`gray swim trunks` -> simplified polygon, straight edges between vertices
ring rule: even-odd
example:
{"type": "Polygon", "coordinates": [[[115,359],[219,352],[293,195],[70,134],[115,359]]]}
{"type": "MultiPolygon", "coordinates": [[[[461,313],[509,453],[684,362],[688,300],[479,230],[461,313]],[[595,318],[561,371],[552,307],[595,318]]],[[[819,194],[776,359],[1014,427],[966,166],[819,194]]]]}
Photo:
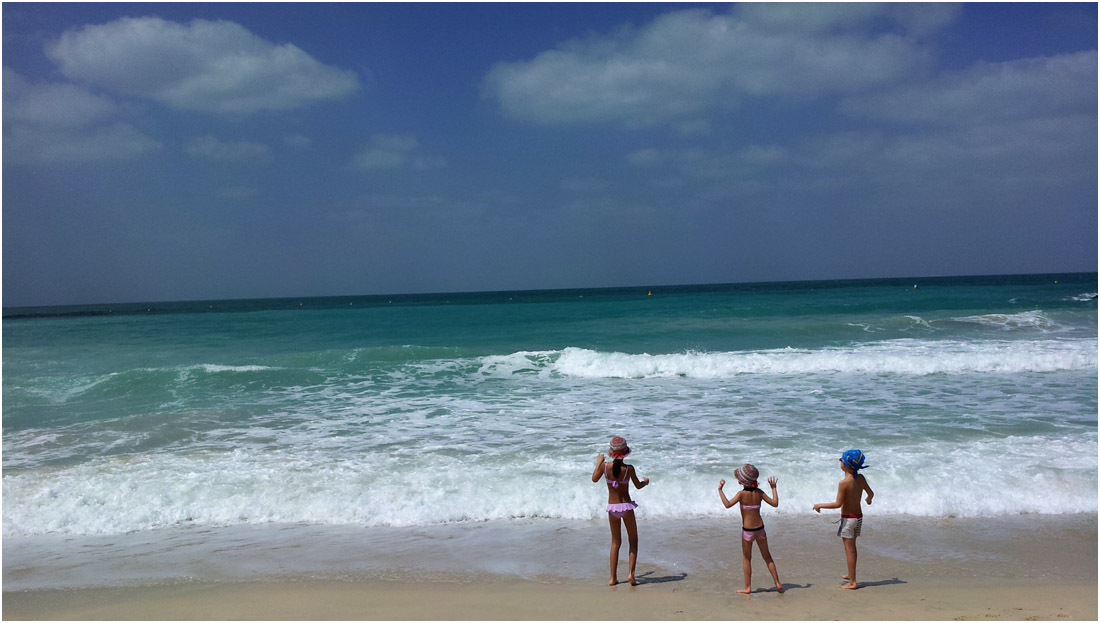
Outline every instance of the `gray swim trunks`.
{"type": "Polygon", "coordinates": [[[862,523],[862,516],[858,517],[842,517],[840,521],[840,526],[838,529],[837,535],[842,538],[854,538],[860,536],[862,523]]]}

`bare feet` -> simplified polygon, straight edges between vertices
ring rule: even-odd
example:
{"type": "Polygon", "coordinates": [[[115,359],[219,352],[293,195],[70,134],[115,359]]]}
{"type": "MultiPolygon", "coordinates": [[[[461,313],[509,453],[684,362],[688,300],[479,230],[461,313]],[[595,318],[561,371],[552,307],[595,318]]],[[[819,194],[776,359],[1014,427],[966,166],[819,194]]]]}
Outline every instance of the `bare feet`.
{"type": "Polygon", "coordinates": [[[751,592],[751,587],[744,587],[746,588],[736,590],[735,592],[741,594],[750,594],[751,592]]]}
{"type": "Polygon", "coordinates": [[[608,585],[610,586],[614,586],[618,584],[617,578],[613,577],[610,580],[608,585]]]}
{"type": "Polygon", "coordinates": [[[858,583],[850,582],[846,584],[844,584],[839,586],[839,588],[843,589],[852,590],[858,589],[859,587],[858,583]]]}
{"type": "Polygon", "coordinates": [[[776,584],[776,588],[777,592],[782,593],[786,590],[785,589],[781,584],[776,584]]]}
{"type": "Polygon", "coordinates": [[[843,574],[841,579],[848,580],[850,579],[848,575],[849,574],[843,574]]]}
{"type": "Polygon", "coordinates": [[[628,577],[629,582],[631,586],[636,586],[639,584],[638,583],[633,575],[632,575],[628,577]]]}

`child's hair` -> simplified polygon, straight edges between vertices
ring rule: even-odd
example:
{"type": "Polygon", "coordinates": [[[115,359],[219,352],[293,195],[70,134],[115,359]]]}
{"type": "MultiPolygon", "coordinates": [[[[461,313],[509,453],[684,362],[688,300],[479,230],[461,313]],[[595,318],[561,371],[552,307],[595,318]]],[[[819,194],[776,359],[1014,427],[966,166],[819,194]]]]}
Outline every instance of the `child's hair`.
{"type": "Polygon", "coordinates": [[[617,458],[613,460],[612,471],[613,477],[617,479],[621,470],[623,463],[623,459],[617,458]]]}

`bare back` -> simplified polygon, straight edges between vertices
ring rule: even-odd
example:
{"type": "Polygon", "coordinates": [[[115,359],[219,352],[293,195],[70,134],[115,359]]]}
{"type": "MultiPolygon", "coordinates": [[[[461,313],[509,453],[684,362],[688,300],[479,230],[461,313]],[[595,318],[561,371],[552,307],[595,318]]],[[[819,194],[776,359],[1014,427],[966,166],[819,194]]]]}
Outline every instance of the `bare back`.
{"type": "Polygon", "coordinates": [[[739,492],[738,498],[742,520],[742,526],[745,528],[756,528],[762,526],[763,522],[760,511],[760,506],[764,496],[763,492],[758,489],[752,491],[746,490],[739,492]]]}
{"type": "Polygon", "coordinates": [[[613,464],[606,464],[604,470],[604,477],[608,491],[608,504],[618,504],[631,502],[629,487],[630,480],[635,477],[633,471],[633,466],[623,463],[616,479],[613,473],[613,464]]]}
{"type": "Polygon", "coordinates": [[[870,488],[867,483],[866,479],[861,475],[857,474],[853,475],[849,474],[839,483],[838,490],[838,497],[841,503],[841,513],[847,515],[862,515],[861,500],[861,495],[864,490],[870,492],[870,488]]]}

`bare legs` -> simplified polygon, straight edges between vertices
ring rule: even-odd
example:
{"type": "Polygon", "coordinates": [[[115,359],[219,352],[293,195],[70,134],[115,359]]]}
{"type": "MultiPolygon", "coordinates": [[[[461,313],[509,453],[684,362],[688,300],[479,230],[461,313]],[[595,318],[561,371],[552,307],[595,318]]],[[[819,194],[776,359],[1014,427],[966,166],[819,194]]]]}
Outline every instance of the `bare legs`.
{"type": "MultiPolygon", "coordinates": [[[[766,537],[757,537],[756,541],[762,556],[774,581],[777,591],[782,592],[784,589],[779,579],[777,568],[771,556],[766,537]]],[[[745,583],[744,588],[736,591],[737,593],[746,594],[751,593],[751,564],[752,542],[747,540],[741,539],[743,558],[743,567],[745,583]]]]}
{"type": "Polygon", "coordinates": [[[855,538],[842,538],[846,554],[848,573],[842,577],[849,582],[843,585],[839,588],[848,589],[858,589],[859,586],[856,580],[857,549],[855,538]]]}
{"type": "Polygon", "coordinates": [[[764,538],[758,538],[757,541],[761,554],[767,566],[775,584],[775,586],[778,592],[783,592],[784,588],[780,581],[776,567],[769,550],[767,538],[763,537],[764,538]]]}
{"type": "Polygon", "coordinates": [[[744,588],[735,592],[745,594],[751,593],[751,564],[752,542],[742,538],[741,541],[743,557],[743,569],[745,584],[744,588]]]}
{"type": "Polygon", "coordinates": [[[610,528],[612,540],[610,552],[610,577],[609,586],[617,585],[617,568],[620,548],[622,543],[621,530],[621,525],[625,524],[627,532],[629,552],[628,556],[629,572],[628,579],[631,585],[637,585],[635,574],[638,546],[638,536],[635,516],[633,511],[628,511],[621,518],[608,514],[610,528]]]}

